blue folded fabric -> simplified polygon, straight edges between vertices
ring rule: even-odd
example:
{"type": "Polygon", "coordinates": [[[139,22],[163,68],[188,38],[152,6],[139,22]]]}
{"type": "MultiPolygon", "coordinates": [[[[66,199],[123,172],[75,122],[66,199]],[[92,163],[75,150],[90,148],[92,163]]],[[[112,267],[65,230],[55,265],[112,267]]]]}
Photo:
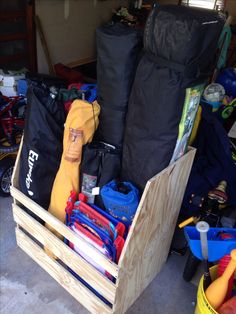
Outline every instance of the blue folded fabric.
{"type": "Polygon", "coordinates": [[[137,209],[139,202],[140,196],[139,191],[132,183],[128,182],[118,182],[114,180],[103,186],[101,190],[101,194],[104,205],[106,209],[111,215],[120,220],[127,225],[131,224],[137,209]]]}

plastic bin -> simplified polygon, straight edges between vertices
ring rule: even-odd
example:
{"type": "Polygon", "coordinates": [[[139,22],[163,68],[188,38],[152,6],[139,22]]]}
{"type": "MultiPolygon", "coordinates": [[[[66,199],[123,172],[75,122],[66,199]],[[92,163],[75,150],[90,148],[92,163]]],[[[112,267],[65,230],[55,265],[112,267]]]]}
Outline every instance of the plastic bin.
{"type": "MultiPolygon", "coordinates": [[[[197,305],[194,314],[216,314],[219,313],[215,311],[208,302],[205,295],[203,287],[203,277],[202,275],[199,285],[197,295],[197,305]]],[[[214,280],[217,276],[217,266],[215,266],[210,269],[211,277],[214,280]]]]}

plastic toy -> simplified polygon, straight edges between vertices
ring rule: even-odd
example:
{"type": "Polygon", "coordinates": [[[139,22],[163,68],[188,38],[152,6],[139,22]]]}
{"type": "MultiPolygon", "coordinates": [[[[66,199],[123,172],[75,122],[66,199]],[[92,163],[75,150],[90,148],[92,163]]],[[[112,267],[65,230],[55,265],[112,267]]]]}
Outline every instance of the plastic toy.
{"type": "Polygon", "coordinates": [[[84,100],[88,101],[89,102],[94,102],[97,98],[97,85],[95,84],[83,84],[80,89],[80,91],[84,93],[84,100]]]}
{"type": "MultiPolygon", "coordinates": [[[[236,229],[232,228],[211,228],[208,232],[208,258],[209,262],[213,262],[217,261],[224,256],[230,253],[232,249],[236,249],[236,229]],[[221,234],[228,234],[232,236],[226,240],[222,238],[221,234]]],[[[201,249],[200,237],[198,232],[195,227],[190,227],[188,226],[184,228],[185,236],[187,240],[192,253],[200,260],[203,260],[203,257],[201,249]]]]}
{"type": "Polygon", "coordinates": [[[209,224],[203,221],[201,221],[197,223],[196,228],[197,230],[200,234],[201,248],[202,254],[204,261],[204,279],[203,283],[204,291],[211,283],[211,278],[209,270],[208,257],[208,248],[207,237],[207,233],[209,230],[209,224]]]}
{"type": "MultiPolygon", "coordinates": [[[[221,227],[221,217],[223,213],[220,206],[222,206],[227,200],[227,196],[225,192],[227,184],[226,181],[221,181],[217,187],[209,191],[207,199],[194,195],[191,196],[190,203],[194,203],[194,204],[198,209],[199,215],[195,217],[191,217],[180,224],[179,223],[179,227],[182,228],[187,225],[191,223],[196,223],[200,220],[206,221],[211,227],[221,227]]],[[[195,256],[190,252],[190,253],[186,262],[183,274],[184,281],[190,281],[194,275],[201,261],[195,256]]],[[[200,250],[200,245],[199,248],[200,250]]]]}
{"type": "Polygon", "coordinates": [[[211,106],[213,110],[214,111],[218,110],[222,102],[225,95],[225,90],[223,86],[217,83],[212,83],[205,88],[202,100],[201,101],[202,104],[206,103],[207,104],[211,106]]]}
{"type": "Polygon", "coordinates": [[[232,250],[231,255],[231,260],[222,276],[216,279],[207,289],[205,293],[208,301],[212,307],[216,310],[221,306],[224,300],[227,293],[228,287],[228,282],[230,278],[234,272],[236,268],[236,250],[232,250]]]}
{"type": "MultiPolygon", "coordinates": [[[[221,258],[218,265],[217,273],[218,277],[222,276],[226,268],[230,262],[231,261],[231,257],[230,254],[228,254],[221,258]]],[[[233,286],[234,282],[234,273],[230,278],[228,284],[228,288],[224,301],[225,303],[231,297],[232,293],[233,286]]]]}
{"type": "Polygon", "coordinates": [[[21,136],[23,132],[24,126],[24,117],[25,105],[26,105],[24,97],[19,96],[9,97],[4,96],[0,94],[0,153],[11,153],[17,151],[19,146],[21,136]]]}
{"type": "Polygon", "coordinates": [[[225,303],[219,308],[218,313],[221,314],[236,314],[236,296],[232,298],[225,303]]]}
{"type": "MultiPolygon", "coordinates": [[[[122,250],[124,245],[124,238],[125,228],[124,224],[120,222],[109,214],[93,204],[87,204],[81,199],[87,200],[81,192],[79,195],[79,201],[77,201],[77,194],[75,191],[71,191],[70,195],[67,202],[66,210],[66,223],[74,232],[81,234],[83,238],[87,238],[92,245],[96,247],[111,260],[118,262],[122,250]]],[[[91,262],[92,257],[86,255],[86,248],[82,248],[69,243],[70,246],[77,252],[91,263],[94,264],[97,269],[101,271],[101,270],[94,260],[91,262]]]]}
{"type": "Polygon", "coordinates": [[[232,69],[228,68],[230,69],[226,69],[220,73],[216,81],[218,83],[225,87],[226,95],[236,97],[236,69],[232,69]]]}

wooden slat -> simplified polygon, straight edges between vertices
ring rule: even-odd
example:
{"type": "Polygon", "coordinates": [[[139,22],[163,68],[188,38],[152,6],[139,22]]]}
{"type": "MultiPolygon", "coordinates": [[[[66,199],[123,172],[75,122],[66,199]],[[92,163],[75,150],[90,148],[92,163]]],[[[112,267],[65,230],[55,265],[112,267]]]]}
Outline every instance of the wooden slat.
{"type": "MultiPolygon", "coordinates": [[[[118,274],[118,266],[107,258],[95,248],[91,245],[87,243],[88,242],[72,231],[65,225],[55,217],[40,206],[25,195],[16,188],[12,186],[11,189],[11,195],[18,201],[25,206],[30,210],[53,228],[64,237],[76,245],[78,239],[83,242],[84,242],[87,247],[88,253],[92,255],[100,265],[116,278],[117,278],[118,274]]],[[[19,166],[17,163],[17,169],[19,166]]],[[[14,181],[16,179],[13,179],[13,183],[14,181]]]]}
{"type": "Polygon", "coordinates": [[[0,41],[9,41],[22,40],[26,40],[27,38],[27,34],[25,33],[15,33],[11,34],[4,34],[0,35],[0,41]]]}
{"type": "Polygon", "coordinates": [[[184,193],[195,154],[195,149],[190,149],[188,153],[173,164],[148,181],[129,233],[119,262],[120,269],[117,284],[117,288],[116,297],[114,305],[114,313],[124,313],[134,302],[162,268],[167,258],[169,251],[178,216],[184,193]]]}
{"type": "Polygon", "coordinates": [[[32,240],[20,230],[16,227],[16,237],[18,246],[23,250],[36,262],[46,271],[65,289],[78,301],[92,313],[101,314],[112,314],[112,309],[97,297],[87,288],[70,274],[70,272],[68,271],[56,261],[52,259],[32,240]]]}
{"type": "Polygon", "coordinates": [[[45,33],[42,26],[41,21],[38,15],[35,15],[34,18],[37,30],[39,34],[40,39],[43,50],[45,55],[49,70],[49,74],[54,75],[55,75],[55,71],[53,65],[51,56],[49,50],[45,35],[45,33]]]}
{"type": "Polygon", "coordinates": [[[8,62],[12,62],[20,60],[27,58],[28,54],[27,56],[27,53],[21,53],[17,54],[4,56],[0,56],[0,64],[4,64],[8,62]]]}
{"type": "MultiPolygon", "coordinates": [[[[20,161],[20,157],[22,149],[23,143],[23,136],[22,136],[18,152],[15,163],[13,172],[11,180],[12,186],[16,187],[17,189],[18,187],[18,179],[19,175],[20,161]]],[[[15,204],[15,199],[14,202],[15,204]]]]}
{"type": "Polygon", "coordinates": [[[96,58],[94,57],[89,57],[85,58],[79,59],[78,60],[71,62],[67,64],[68,67],[73,68],[83,65],[97,61],[96,60],[96,58]]]}
{"type": "Polygon", "coordinates": [[[15,222],[22,227],[37,240],[44,246],[48,248],[52,252],[62,261],[74,271],[91,286],[107,299],[110,303],[114,303],[115,293],[116,287],[108,278],[103,275],[67,246],[64,242],[59,239],[51,232],[30,216],[17,205],[13,204],[13,213],[15,222]]]}

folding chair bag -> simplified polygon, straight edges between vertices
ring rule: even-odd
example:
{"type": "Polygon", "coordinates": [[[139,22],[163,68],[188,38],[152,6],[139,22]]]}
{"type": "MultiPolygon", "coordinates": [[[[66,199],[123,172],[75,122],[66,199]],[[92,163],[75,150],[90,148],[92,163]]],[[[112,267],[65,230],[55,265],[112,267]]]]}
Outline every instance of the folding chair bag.
{"type": "Polygon", "coordinates": [[[75,100],[72,104],[66,120],[63,142],[63,154],[62,154],[60,166],[53,184],[49,209],[49,212],[61,221],[65,222],[65,209],[68,197],[68,196],[72,190],[79,192],[79,180],[80,166],[82,154],[82,146],[91,141],[94,133],[98,125],[98,117],[100,110],[100,108],[97,102],[91,103],[81,100],[75,100]]]}
{"type": "Polygon", "coordinates": [[[29,86],[27,94],[27,108],[23,143],[20,161],[19,186],[21,191],[44,208],[47,209],[49,205],[51,192],[54,180],[59,167],[63,148],[62,145],[64,124],[65,122],[64,104],[51,97],[49,89],[45,87],[37,87],[29,86]]]}

